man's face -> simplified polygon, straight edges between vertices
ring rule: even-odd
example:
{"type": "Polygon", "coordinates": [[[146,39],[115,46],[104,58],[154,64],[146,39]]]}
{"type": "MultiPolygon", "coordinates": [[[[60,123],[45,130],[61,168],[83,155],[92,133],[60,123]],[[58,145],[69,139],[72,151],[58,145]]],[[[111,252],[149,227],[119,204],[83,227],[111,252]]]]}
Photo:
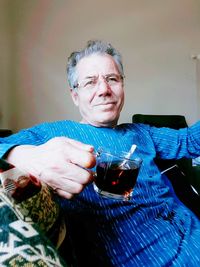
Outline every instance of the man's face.
{"type": "Polygon", "coordinates": [[[71,90],[71,94],[74,102],[79,108],[82,118],[81,122],[90,124],[99,127],[112,127],[116,126],[124,101],[124,93],[123,82],[120,76],[117,66],[112,57],[108,55],[93,54],[85,58],[81,59],[77,65],[78,87],[76,90],[71,90]]]}

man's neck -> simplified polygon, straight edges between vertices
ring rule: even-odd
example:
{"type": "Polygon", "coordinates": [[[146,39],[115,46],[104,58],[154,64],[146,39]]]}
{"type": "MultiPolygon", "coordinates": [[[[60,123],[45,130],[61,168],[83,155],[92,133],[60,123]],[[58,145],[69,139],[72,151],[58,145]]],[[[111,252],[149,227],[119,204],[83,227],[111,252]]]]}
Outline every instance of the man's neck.
{"type": "Polygon", "coordinates": [[[95,127],[110,128],[115,128],[117,125],[117,121],[105,123],[98,123],[86,121],[87,120],[83,119],[80,121],[80,123],[87,124],[91,125],[95,127]]]}

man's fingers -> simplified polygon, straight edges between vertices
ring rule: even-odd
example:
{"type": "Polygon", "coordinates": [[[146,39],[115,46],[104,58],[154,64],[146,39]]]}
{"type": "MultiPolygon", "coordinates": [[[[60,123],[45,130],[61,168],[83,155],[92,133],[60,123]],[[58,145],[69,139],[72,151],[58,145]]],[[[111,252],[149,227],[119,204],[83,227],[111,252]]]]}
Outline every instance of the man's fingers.
{"type": "Polygon", "coordinates": [[[96,161],[95,157],[93,153],[94,149],[93,146],[86,144],[80,142],[66,137],[55,137],[48,141],[44,146],[52,151],[56,152],[62,156],[62,154],[65,160],[81,166],[85,168],[91,168],[95,166],[96,162],[96,161]]]}
{"type": "Polygon", "coordinates": [[[79,142],[79,141],[68,138],[67,137],[67,142],[71,144],[77,148],[80,149],[90,152],[93,152],[94,151],[94,147],[88,144],[86,144],[79,142]]]}
{"type": "Polygon", "coordinates": [[[72,163],[68,162],[64,163],[63,162],[62,168],[52,168],[44,169],[40,174],[40,179],[54,189],[60,189],[67,192],[74,194],[76,194],[80,193],[87,184],[93,181],[93,172],[88,170],[86,170],[72,163]]]}
{"type": "Polygon", "coordinates": [[[96,159],[93,153],[93,147],[86,145],[89,150],[91,150],[92,151],[88,151],[85,146],[83,150],[82,147],[83,147],[82,143],[79,147],[77,142],[75,146],[73,141],[73,143],[70,142],[66,148],[64,150],[65,155],[67,160],[68,160],[73,163],[81,166],[85,168],[90,168],[94,167],[96,163],[96,159]]]}
{"type": "Polygon", "coordinates": [[[55,137],[51,139],[46,143],[51,144],[51,146],[63,145],[66,146],[64,145],[70,144],[78,149],[84,150],[89,152],[93,152],[94,151],[94,147],[92,145],[86,144],[76,140],[68,138],[69,137],[55,137]]]}
{"type": "Polygon", "coordinates": [[[72,194],[67,192],[60,189],[57,189],[56,188],[55,193],[64,198],[69,199],[71,199],[75,196],[72,194]]]}
{"type": "Polygon", "coordinates": [[[61,182],[58,186],[61,186],[57,188],[55,184],[52,188],[54,192],[55,193],[65,198],[70,199],[75,195],[76,195],[82,192],[86,185],[78,183],[74,181],[68,179],[67,182],[65,178],[66,177],[61,177],[58,179],[63,180],[64,180],[65,183],[61,182]],[[63,184],[63,186],[60,185],[63,184]]]}

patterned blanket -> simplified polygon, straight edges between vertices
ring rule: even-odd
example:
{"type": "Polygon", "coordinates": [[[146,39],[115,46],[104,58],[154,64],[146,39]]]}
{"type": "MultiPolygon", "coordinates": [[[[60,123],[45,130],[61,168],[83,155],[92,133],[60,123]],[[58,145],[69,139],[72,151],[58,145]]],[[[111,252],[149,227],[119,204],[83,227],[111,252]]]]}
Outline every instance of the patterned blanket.
{"type": "MultiPolygon", "coordinates": [[[[56,219],[58,210],[56,206],[48,206],[45,197],[45,190],[38,196],[33,199],[32,198],[27,201],[20,204],[15,204],[4,192],[2,188],[0,188],[0,266],[3,267],[48,267],[46,266],[55,267],[60,267],[67,266],[65,262],[58,255],[56,247],[52,244],[50,240],[46,238],[47,231],[55,223],[55,217],[56,219]]],[[[60,226],[61,242],[66,230],[60,226]]]]}

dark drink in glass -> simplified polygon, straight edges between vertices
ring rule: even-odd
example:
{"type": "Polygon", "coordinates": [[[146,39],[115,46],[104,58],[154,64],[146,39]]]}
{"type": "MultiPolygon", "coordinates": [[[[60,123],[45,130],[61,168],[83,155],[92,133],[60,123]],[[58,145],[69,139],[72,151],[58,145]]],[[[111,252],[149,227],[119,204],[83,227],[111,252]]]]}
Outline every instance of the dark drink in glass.
{"type": "MultiPolygon", "coordinates": [[[[112,198],[117,199],[127,200],[131,199],[134,186],[135,186],[142,160],[140,158],[132,159],[126,159],[113,155],[109,154],[106,161],[104,155],[100,156],[102,155],[97,156],[96,177],[95,175],[94,187],[95,191],[101,195],[112,198]]],[[[101,153],[106,153],[105,151],[101,153]]]]}

